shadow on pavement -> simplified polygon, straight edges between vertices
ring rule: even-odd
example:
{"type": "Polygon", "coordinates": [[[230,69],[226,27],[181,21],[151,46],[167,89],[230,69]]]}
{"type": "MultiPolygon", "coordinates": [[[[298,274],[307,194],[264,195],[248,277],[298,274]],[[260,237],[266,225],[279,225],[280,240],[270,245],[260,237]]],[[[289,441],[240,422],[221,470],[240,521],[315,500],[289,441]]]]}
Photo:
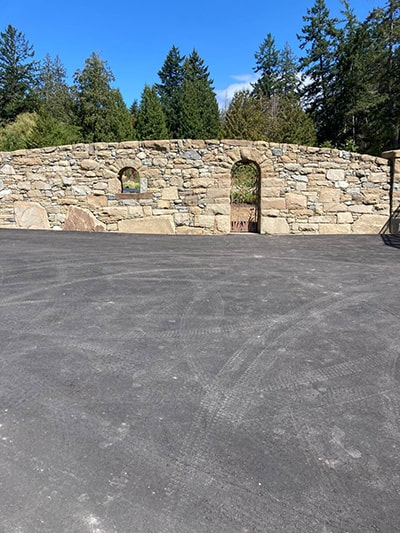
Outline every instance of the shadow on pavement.
{"type": "Polygon", "coordinates": [[[393,211],[390,217],[385,225],[380,232],[383,242],[388,246],[400,249],[400,206],[395,210],[393,211]]]}

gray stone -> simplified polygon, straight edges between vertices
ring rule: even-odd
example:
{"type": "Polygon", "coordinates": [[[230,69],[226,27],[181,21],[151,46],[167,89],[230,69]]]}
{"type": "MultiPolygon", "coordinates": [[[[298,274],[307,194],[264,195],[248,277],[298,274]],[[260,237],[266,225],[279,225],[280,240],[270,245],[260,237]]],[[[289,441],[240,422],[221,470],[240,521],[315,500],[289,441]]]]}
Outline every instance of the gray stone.
{"type": "Polygon", "coordinates": [[[198,151],[194,150],[187,150],[182,154],[185,159],[194,160],[200,160],[201,158],[201,156],[198,151]]]}

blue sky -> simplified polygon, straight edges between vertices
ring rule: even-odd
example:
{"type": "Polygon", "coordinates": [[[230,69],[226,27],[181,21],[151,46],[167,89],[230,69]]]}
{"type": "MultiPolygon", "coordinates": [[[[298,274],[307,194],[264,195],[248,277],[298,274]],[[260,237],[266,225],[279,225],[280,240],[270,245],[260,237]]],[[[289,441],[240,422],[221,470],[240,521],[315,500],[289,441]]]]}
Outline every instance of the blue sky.
{"type": "MultiPolygon", "coordinates": [[[[116,79],[114,85],[120,89],[127,105],[131,105],[134,99],[139,99],[145,83],[150,85],[158,81],[157,75],[172,45],[176,45],[182,54],[188,54],[195,48],[208,66],[220,103],[231,96],[233,89],[241,87],[253,79],[254,54],[269,31],[275,37],[278,48],[282,48],[287,41],[298,54],[298,41],[295,34],[300,33],[303,23],[302,17],[313,4],[315,0],[295,0],[277,1],[259,0],[234,2],[225,0],[191,2],[179,0],[170,2],[155,0],[150,1],[118,0],[112,2],[101,0],[69,0],[65,2],[53,3],[46,0],[3,0],[0,15],[0,32],[11,24],[23,33],[34,47],[36,59],[43,59],[48,52],[52,57],[59,56],[70,79],[77,68],[82,69],[86,58],[94,51],[107,61],[116,79]]],[[[359,18],[363,20],[374,7],[383,6],[384,0],[350,0],[351,4],[359,18]]],[[[332,14],[337,16],[341,8],[340,0],[325,0],[332,14]]]]}

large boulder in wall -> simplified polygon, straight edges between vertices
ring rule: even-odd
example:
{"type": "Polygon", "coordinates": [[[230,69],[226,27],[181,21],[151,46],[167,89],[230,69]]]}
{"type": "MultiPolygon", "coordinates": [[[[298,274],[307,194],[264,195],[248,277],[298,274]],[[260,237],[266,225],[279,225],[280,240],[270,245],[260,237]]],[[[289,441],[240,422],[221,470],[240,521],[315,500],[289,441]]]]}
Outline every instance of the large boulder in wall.
{"type": "Polygon", "coordinates": [[[99,232],[105,231],[105,226],[102,222],[98,221],[95,217],[89,210],[82,208],[74,206],[70,206],[68,209],[63,229],[66,231],[76,231],[99,232]]]}
{"type": "Polygon", "coordinates": [[[31,229],[40,229],[49,230],[50,226],[46,209],[36,202],[22,201],[16,201],[14,204],[15,221],[18,228],[31,229]]]}

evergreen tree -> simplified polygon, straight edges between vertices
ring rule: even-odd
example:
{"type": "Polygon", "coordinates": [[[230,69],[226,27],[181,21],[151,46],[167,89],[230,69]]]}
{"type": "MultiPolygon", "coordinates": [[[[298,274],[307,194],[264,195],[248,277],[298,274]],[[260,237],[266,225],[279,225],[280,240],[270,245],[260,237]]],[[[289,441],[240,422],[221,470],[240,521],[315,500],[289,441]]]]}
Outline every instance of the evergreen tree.
{"type": "Polygon", "coordinates": [[[255,53],[256,65],[253,70],[260,76],[253,86],[253,90],[255,95],[270,97],[277,93],[278,79],[279,53],[275,45],[275,40],[272,35],[269,33],[260,46],[258,51],[255,53]]]}
{"type": "Polygon", "coordinates": [[[15,120],[19,113],[34,111],[36,106],[34,94],[36,79],[36,62],[32,60],[34,53],[33,47],[28,42],[23,34],[11,25],[8,25],[5,31],[0,34],[0,120],[3,124],[15,120]]]}
{"type": "Polygon", "coordinates": [[[40,68],[38,78],[38,88],[37,92],[39,105],[36,122],[28,138],[28,146],[32,148],[47,146],[53,146],[77,143],[80,139],[80,130],[77,125],[76,106],[71,89],[66,82],[66,72],[58,56],[53,61],[49,55],[47,55],[40,68]]]}
{"type": "Polygon", "coordinates": [[[261,140],[272,142],[281,142],[308,145],[315,145],[316,141],[315,129],[312,120],[303,110],[298,99],[293,96],[258,96],[248,91],[240,91],[235,94],[224,117],[223,124],[223,137],[236,139],[261,140]]]}
{"type": "Polygon", "coordinates": [[[300,67],[303,71],[303,81],[305,81],[302,92],[308,109],[316,124],[319,141],[323,142],[332,138],[334,126],[331,122],[334,112],[334,83],[336,72],[336,55],[338,43],[338,37],[337,20],[330,17],[329,11],[324,0],[315,0],[313,7],[307,10],[307,15],[303,17],[305,24],[302,29],[302,34],[298,36],[301,42],[300,48],[306,50],[306,56],[301,59],[300,67]]]}
{"type": "Polygon", "coordinates": [[[72,123],[76,122],[76,106],[72,91],[66,82],[66,71],[60,59],[57,55],[54,60],[47,54],[39,69],[38,82],[38,94],[40,106],[44,108],[49,115],[53,118],[63,122],[72,123]]]}
{"type": "Polygon", "coordinates": [[[214,80],[210,79],[208,68],[195,49],[189,56],[184,63],[184,76],[182,86],[180,137],[184,138],[203,139],[217,138],[220,131],[220,119],[218,105],[212,84],[214,80]]]}
{"type": "Polygon", "coordinates": [[[335,130],[332,135],[332,143],[337,146],[365,151],[369,149],[369,142],[371,117],[381,104],[381,97],[376,89],[376,84],[371,67],[374,62],[370,37],[365,24],[361,24],[357,19],[347,0],[343,0],[344,25],[339,34],[339,43],[337,51],[337,59],[336,76],[334,82],[334,115],[331,122],[335,124],[335,130]]]}
{"type": "Polygon", "coordinates": [[[79,142],[81,138],[80,130],[79,127],[71,123],[61,121],[53,117],[45,108],[42,108],[36,116],[35,123],[31,129],[26,142],[28,148],[35,148],[56,146],[74,144],[79,142]]]}
{"type": "Polygon", "coordinates": [[[298,73],[299,67],[298,62],[293,53],[288,43],[286,43],[282,51],[279,52],[277,70],[276,93],[285,96],[295,96],[300,98],[298,73]]]}
{"type": "Polygon", "coordinates": [[[94,52],[85,62],[85,69],[76,71],[74,79],[76,89],[78,118],[82,133],[82,141],[87,142],[117,142],[132,138],[133,133],[130,115],[119,90],[110,88],[114,77],[108,65],[94,52]]]}
{"type": "Polygon", "coordinates": [[[388,0],[383,8],[373,10],[367,20],[368,27],[372,41],[372,46],[374,61],[372,68],[376,82],[376,87],[383,100],[373,118],[378,120],[377,128],[381,138],[382,149],[391,149],[400,147],[400,0],[388,0]]]}
{"type": "Polygon", "coordinates": [[[136,134],[139,140],[152,139],[168,139],[168,134],[165,117],[160,101],[157,95],[156,88],[145,85],[142,95],[137,115],[136,134]]]}
{"type": "Polygon", "coordinates": [[[180,130],[182,85],[183,83],[183,66],[184,56],[181,56],[179,50],[175,45],[171,49],[168,53],[164,63],[161,69],[158,73],[161,83],[155,85],[156,90],[161,102],[162,107],[165,115],[168,132],[170,138],[178,138],[180,130]]]}

